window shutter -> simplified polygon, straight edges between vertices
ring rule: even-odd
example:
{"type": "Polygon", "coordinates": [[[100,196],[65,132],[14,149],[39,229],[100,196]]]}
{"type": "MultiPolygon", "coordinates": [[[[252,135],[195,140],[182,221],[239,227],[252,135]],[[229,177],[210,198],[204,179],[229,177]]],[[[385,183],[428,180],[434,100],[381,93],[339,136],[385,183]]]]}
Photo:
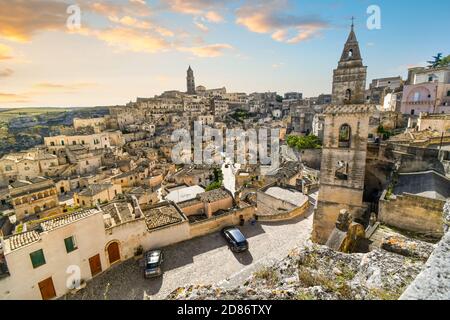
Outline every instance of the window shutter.
{"type": "Polygon", "coordinates": [[[39,250],[34,252],[30,254],[30,257],[32,262],[33,268],[36,268],[45,264],[46,263],[43,251],[42,249],[39,250]]]}
{"type": "Polygon", "coordinates": [[[64,240],[67,253],[69,253],[75,250],[76,248],[75,243],[73,237],[69,237],[64,240]]]}

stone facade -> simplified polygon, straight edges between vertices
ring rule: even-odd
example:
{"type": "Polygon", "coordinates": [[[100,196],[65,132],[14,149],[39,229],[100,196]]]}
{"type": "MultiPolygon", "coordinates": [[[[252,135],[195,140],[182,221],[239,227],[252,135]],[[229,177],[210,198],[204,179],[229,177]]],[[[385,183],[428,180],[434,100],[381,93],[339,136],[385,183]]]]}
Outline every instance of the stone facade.
{"type": "Polygon", "coordinates": [[[187,72],[187,93],[190,94],[194,94],[196,93],[195,80],[193,71],[189,65],[189,68],[187,72]]]}
{"type": "Polygon", "coordinates": [[[351,106],[330,106],[325,111],[325,132],[322,158],[318,206],[315,213],[314,220],[313,240],[325,244],[333,229],[340,210],[345,208],[355,217],[359,217],[364,213],[363,199],[369,119],[375,107],[368,105],[353,105],[351,106]]]}
{"type": "Polygon", "coordinates": [[[319,195],[317,207],[314,216],[312,240],[321,244],[326,243],[335,226],[340,210],[345,209],[355,218],[361,217],[364,213],[363,198],[366,160],[370,118],[376,110],[376,105],[364,105],[365,98],[366,70],[363,64],[353,25],[337,69],[334,71],[333,84],[333,105],[324,108],[324,133],[319,195]]]}
{"type": "Polygon", "coordinates": [[[365,92],[367,69],[363,64],[358,42],[352,25],[351,31],[346,43],[337,69],[334,70],[333,77],[332,104],[338,105],[347,104],[361,104],[365,102],[365,92]]]}

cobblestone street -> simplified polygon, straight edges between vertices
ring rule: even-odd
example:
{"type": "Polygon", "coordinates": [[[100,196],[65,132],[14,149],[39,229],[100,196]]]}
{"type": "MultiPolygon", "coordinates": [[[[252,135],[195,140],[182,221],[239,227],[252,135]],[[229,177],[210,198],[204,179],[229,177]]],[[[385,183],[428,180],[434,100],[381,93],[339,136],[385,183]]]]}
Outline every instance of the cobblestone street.
{"type": "Polygon", "coordinates": [[[148,280],[144,279],[142,262],[131,259],[118,265],[98,276],[88,283],[86,287],[74,295],[69,295],[61,299],[112,299],[116,300],[133,299],[163,299],[174,290],[181,286],[192,284],[211,284],[220,282],[225,285],[240,281],[262,266],[285,257],[292,249],[301,244],[310,237],[313,216],[311,207],[308,218],[298,218],[287,222],[259,223],[253,226],[247,224],[241,229],[248,239],[250,247],[249,252],[241,254],[233,254],[228,248],[225,241],[218,232],[213,234],[191,240],[165,248],[164,275],[160,278],[148,280]]]}

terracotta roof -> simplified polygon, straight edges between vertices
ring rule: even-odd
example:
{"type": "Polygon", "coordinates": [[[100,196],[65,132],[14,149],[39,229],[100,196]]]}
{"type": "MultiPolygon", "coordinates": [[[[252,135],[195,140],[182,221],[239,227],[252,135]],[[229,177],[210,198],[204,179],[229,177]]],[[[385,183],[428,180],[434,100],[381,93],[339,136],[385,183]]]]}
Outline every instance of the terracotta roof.
{"type": "Polygon", "coordinates": [[[173,224],[182,222],[184,220],[182,215],[173,204],[163,204],[149,209],[144,211],[145,221],[149,230],[155,229],[161,227],[173,224]]]}
{"type": "Polygon", "coordinates": [[[28,231],[30,232],[25,232],[14,235],[4,241],[9,242],[9,244],[11,251],[18,249],[27,245],[38,241],[41,239],[39,233],[35,231],[28,231]]]}
{"type": "Polygon", "coordinates": [[[113,218],[116,225],[132,220],[133,218],[131,205],[127,202],[116,202],[108,204],[102,207],[103,213],[108,214],[113,218]]]}
{"type": "Polygon", "coordinates": [[[230,197],[232,197],[229,192],[222,188],[218,189],[217,189],[202,193],[197,196],[200,201],[205,202],[212,202],[216,201],[230,197]]]}
{"type": "Polygon", "coordinates": [[[93,196],[98,194],[112,187],[114,185],[110,184],[94,184],[90,185],[85,189],[80,192],[79,191],[79,195],[84,196],[93,196]]]}
{"type": "Polygon", "coordinates": [[[44,232],[45,231],[50,231],[52,230],[60,227],[77,221],[97,213],[98,212],[100,212],[96,210],[91,209],[93,210],[84,210],[61,216],[45,221],[40,224],[44,232]]]}

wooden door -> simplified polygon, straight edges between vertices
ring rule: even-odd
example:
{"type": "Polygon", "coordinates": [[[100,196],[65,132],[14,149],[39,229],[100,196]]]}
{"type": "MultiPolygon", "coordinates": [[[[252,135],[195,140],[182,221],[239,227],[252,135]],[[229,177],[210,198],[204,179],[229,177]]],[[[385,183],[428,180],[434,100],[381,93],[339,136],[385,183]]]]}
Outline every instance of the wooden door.
{"type": "Polygon", "coordinates": [[[101,272],[102,270],[101,262],[99,253],[95,256],[94,256],[89,259],[90,268],[92,276],[94,276],[101,272]]]}
{"type": "Polygon", "coordinates": [[[39,287],[42,297],[43,300],[48,300],[52,299],[56,297],[56,294],[52,279],[51,277],[47,279],[40,282],[39,283],[39,287]]]}
{"type": "Polygon", "coordinates": [[[112,242],[114,243],[109,244],[107,251],[108,251],[109,260],[110,264],[112,264],[120,260],[119,244],[116,242],[112,242]]]}

